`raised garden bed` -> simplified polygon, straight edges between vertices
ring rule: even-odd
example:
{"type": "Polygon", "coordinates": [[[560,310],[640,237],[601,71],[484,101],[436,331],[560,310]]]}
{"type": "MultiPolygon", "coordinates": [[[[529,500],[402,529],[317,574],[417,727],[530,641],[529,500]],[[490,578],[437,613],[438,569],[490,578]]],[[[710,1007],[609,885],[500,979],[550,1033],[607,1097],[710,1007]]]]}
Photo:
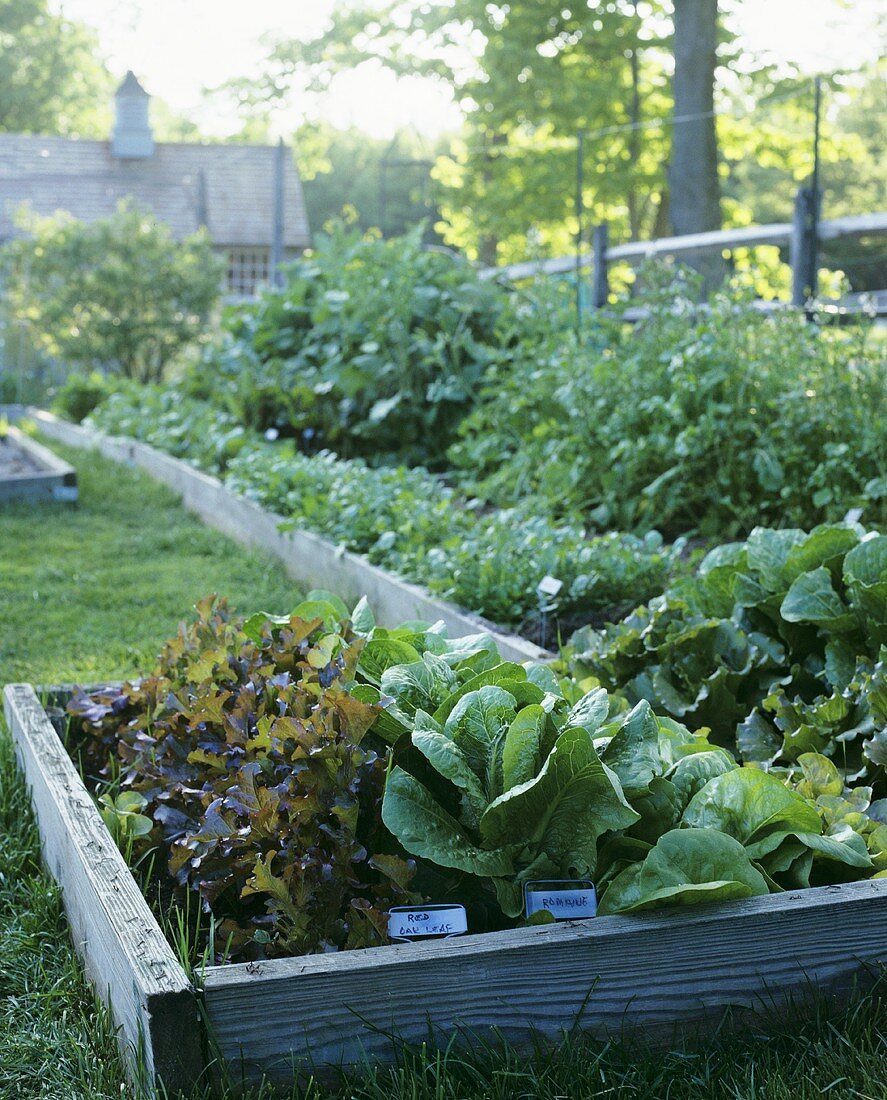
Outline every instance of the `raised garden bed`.
{"type": "Polygon", "coordinates": [[[382,622],[396,623],[411,620],[444,621],[453,636],[485,631],[493,636],[504,659],[520,662],[546,660],[553,655],[518,635],[506,633],[478,617],[382,569],[311,532],[298,530],[281,531],[284,518],[227,489],[219,480],[140,441],[116,437],[63,421],[44,411],[31,408],[26,413],[45,435],[69,446],[96,450],[113,460],[140,467],[181,495],[184,506],[211,526],[247,546],[256,546],[278,558],[293,578],[306,588],[334,589],[352,604],[365,594],[382,622]]]}
{"type": "Polygon", "coordinates": [[[110,1006],[135,1077],[160,1077],[168,1088],[185,1086],[205,1069],[205,1049],[218,1050],[237,1077],[291,1080],[295,1065],[356,1065],[368,1057],[391,1060],[399,1039],[418,1043],[432,1035],[445,1044],[457,1030],[465,1041],[505,1038],[520,1047],[577,1027],[602,1036],[634,1031],[653,1043],[673,1040],[679,1031],[716,1027],[728,1012],[735,1019],[799,1002],[816,990],[840,997],[857,981],[869,979],[887,959],[887,880],[872,880],[787,892],[714,906],[696,906],[630,916],[603,917],[432,942],[394,945],[356,952],[207,967],[196,991],[170,949],[39,699],[53,695],[21,683],[4,689],[5,714],[30,788],[47,865],[61,887],[76,946],[91,980],[110,1006]],[[197,1004],[202,999],[209,1034],[202,1033],[197,1004]]]}
{"type": "Polygon", "coordinates": [[[0,503],[15,500],[40,500],[49,499],[71,502],[77,501],[78,492],[76,472],[73,467],[59,458],[48,449],[30,438],[15,427],[10,425],[4,433],[0,434],[0,503]]]}

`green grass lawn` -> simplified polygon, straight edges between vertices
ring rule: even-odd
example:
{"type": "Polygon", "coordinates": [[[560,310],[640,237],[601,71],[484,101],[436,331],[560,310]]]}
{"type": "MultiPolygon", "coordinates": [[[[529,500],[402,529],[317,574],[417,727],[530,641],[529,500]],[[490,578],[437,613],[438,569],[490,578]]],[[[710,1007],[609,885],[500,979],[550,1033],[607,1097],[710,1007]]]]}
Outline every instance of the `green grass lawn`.
{"type": "MultiPolygon", "coordinates": [[[[98,679],[145,671],[162,642],[202,595],[215,591],[228,595],[236,608],[286,611],[298,597],[280,566],[208,530],[187,515],[169,492],[142,475],[94,456],[53,446],[79,467],[81,506],[0,507],[0,683],[22,679],[42,683],[98,679]]],[[[720,1038],[667,1054],[644,1055],[637,1043],[620,1048],[573,1039],[554,1052],[523,1058],[506,1051],[439,1056],[406,1051],[398,1068],[367,1074],[322,1091],[309,1083],[293,1092],[292,1097],[367,1100],[624,1100],[729,1100],[887,1100],[887,1012],[876,997],[866,997],[843,1012],[824,1005],[799,1018],[762,1023],[753,1035],[720,1038]]],[[[68,939],[58,893],[40,869],[37,836],[5,732],[0,731],[0,1100],[109,1100],[129,1096],[111,1027],[85,985],[68,939]]],[[[199,1097],[217,1100],[225,1091],[206,1089],[199,1097]]]]}

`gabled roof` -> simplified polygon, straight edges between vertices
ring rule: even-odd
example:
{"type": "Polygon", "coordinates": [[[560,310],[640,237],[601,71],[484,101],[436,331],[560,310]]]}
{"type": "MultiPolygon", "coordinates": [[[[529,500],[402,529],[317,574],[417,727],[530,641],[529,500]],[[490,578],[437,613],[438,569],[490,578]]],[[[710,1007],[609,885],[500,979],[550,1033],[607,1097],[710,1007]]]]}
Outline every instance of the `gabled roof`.
{"type": "MultiPolygon", "coordinates": [[[[15,234],[14,216],[23,203],[44,217],[62,209],[87,222],[113,213],[120,200],[128,197],[168,224],[179,238],[197,230],[201,224],[201,205],[205,201],[206,226],[217,245],[271,245],[272,235],[276,147],[227,144],[157,144],[151,156],[130,161],[113,156],[109,142],[0,133],[0,241],[15,234]]],[[[311,243],[301,183],[291,153],[286,153],[284,175],[284,245],[289,248],[305,248],[311,243]]]]}

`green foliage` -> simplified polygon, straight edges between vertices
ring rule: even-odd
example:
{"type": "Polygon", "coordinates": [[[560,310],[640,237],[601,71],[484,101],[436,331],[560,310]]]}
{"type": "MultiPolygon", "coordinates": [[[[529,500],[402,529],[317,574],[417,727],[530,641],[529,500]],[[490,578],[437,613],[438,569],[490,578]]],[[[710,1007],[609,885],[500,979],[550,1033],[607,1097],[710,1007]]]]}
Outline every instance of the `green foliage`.
{"type": "Polygon", "coordinates": [[[631,702],[644,698],[691,727],[710,726],[715,740],[761,768],[792,769],[810,752],[833,760],[840,780],[834,793],[840,795],[844,781],[883,782],[887,750],[887,536],[870,534],[849,523],[804,531],[755,528],[747,542],[718,547],[705,558],[695,576],[682,579],[616,627],[578,633],[572,641],[575,663],[631,702]]]}
{"type": "Polygon", "coordinates": [[[681,546],[666,547],[654,532],[642,538],[614,533],[593,538],[576,522],[555,522],[545,516],[550,505],[532,499],[515,508],[495,512],[477,507],[425,470],[400,467],[369,468],[361,459],[343,460],[325,452],[310,456],[297,452],[288,441],[268,444],[208,403],[182,397],[171,390],[139,387],[116,393],[92,415],[91,423],[110,434],[132,435],[224,478],[228,487],[287,517],[297,526],[306,527],[463,606],[505,624],[534,623],[538,615],[537,585],[547,573],[564,582],[558,612],[571,615],[615,613],[660,590],[676,567],[681,546]]]}
{"type": "MultiPolygon", "coordinates": [[[[224,581],[242,602],[252,592],[252,606],[292,607],[291,587],[278,566],[243,554],[219,534],[202,530],[165,491],[145,476],[99,457],[65,451],[80,466],[81,504],[77,511],[7,505],[0,531],[0,556],[8,567],[0,576],[0,611],[4,625],[0,650],[0,681],[92,682],[150,667],[151,656],[196,595],[224,581]],[[77,557],[77,584],[71,585],[71,556],[77,557]],[[35,608],[39,609],[41,630],[34,632],[35,608]]],[[[598,1043],[578,1032],[557,1046],[525,1055],[505,1045],[468,1052],[403,1048],[398,1066],[359,1071],[337,1087],[296,1084],[288,1098],[298,1100],[511,1100],[516,1091],[545,1100],[571,1095],[669,1096],[674,1100],[729,1100],[754,1095],[763,1100],[821,1100],[821,1083],[840,1080],[847,1093],[876,1096],[882,1087],[887,1015],[877,994],[855,1000],[846,1012],[823,999],[810,1018],[795,1011],[757,1021],[753,1033],[724,1033],[673,1052],[639,1050],[637,1043],[598,1043]]],[[[71,943],[58,892],[41,866],[38,834],[10,740],[0,722],[0,939],[3,951],[3,996],[0,1000],[0,1057],[4,1087],[13,1095],[111,1100],[125,1094],[124,1071],[113,1023],[85,982],[71,943]]],[[[238,1079],[228,1091],[221,1083],[197,1090],[189,1100],[232,1100],[245,1094],[238,1079]]],[[[248,1100],[267,1100],[268,1088],[247,1089],[248,1100]]]]}
{"type": "Polygon", "coordinates": [[[88,374],[72,373],[58,390],[52,408],[59,415],[78,424],[93,412],[117,388],[111,379],[94,371],[88,374]]]}
{"type": "Polygon", "coordinates": [[[94,410],[89,419],[90,424],[108,433],[132,436],[151,444],[208,472],[215,473],[225,470],[229,462],[248,442],[254,447],[259,445],[259,439],[237,422],[233,416],[205,402],[184,397],[171,387],[120,384],[109,398],[94,410]]]}
{"type": "Polygon", "coordinates": [[[104,794],[99,797],[100,811],[104,822],[119,845],[124,845],[131,841],[149,835],[153,827],[153,821],[140,812],[147,807],[147,800],[137,792],[127,791],[119,795],[104,794]]]}
{"type": "Polygon", "coordinates": [[[382,814],[384,823],[411,854],[467,876],[461,893],[494,895],[506,918],[517,919],[523,912],[523,886],[530,880],[593,877],[601,894],[601,914],[730,899],[872,875],[887,859],[886,834],[877,812],[869,813],[872,788],[850,788],[826,758],[810,753],[801,760],[802,776],[768,774],[757,767],[740,767],[730,754],[708,743],[705,730],[694,734],[671,718],[658,718],[644,699],[626,713],[624,703],[597,687],[583,695],[576,681],[558,681],[550,669],[493,662],[474,654],[464,661],[442,658],[413,639],[414,653],[407,658],[387,638],[373,644],[372,664],[382,696],[394,699],[384,719],[407,730],[395,746],[395,762],[386,785],[382,814]],[[821,791],[840,794],[854,812],[836,820],[833,804],[818,798],[821,791]]]}
{"type": "MultiPolygon", "coordinates": [[[[460,683],[457,664],[451,682],[438,688],[441,701],[433,715],[418,707],[411,716],[411,742],[440,780],[446,781],[448,796],[441,803],[423,782],[399,766],[391,771],[385,790],[383,821],[410,853],[479,878],[494,889],[504,915],[517,919],[523,910],[522,887],[530,879],[588,877],[596,871],[598,839],[606,832],[626,829],[641,818],[628,803],[618,778],[596,753],[592,735],[608,711],[605,692],[593,726],[571,726],[568,705],[529,679],[525,668],[496,666],[460,683]]],[[[402,711],[411,703],[402,683],[422,675],[442,679],[432,656],[415,664],[386,672],[382,685],[402,711]]]]}
{"type": "Polygon", "coordinates": [[[674,829],[663,835],[642,862],[628,866],[612,881],[601,902],[600,914],[627,913],[669,905],[681,905],[725,900],[767,894],[769,890],[763,874],[753,866],[743,846],[718,829],[690,829],[674,829]]]}
{"type": "Polygon", "coordinates": [[[80,722],[69,746],[88,775],[104,778],[103,813],[131,861],[158,847],[169,875],[160,879],[160,894],[196,892],[211,915],[211,950],[216,958],[252,958],[367,946],[385,939],[385,908],[396,901],[453,893],[466,900],[477,928],[496,928],[522,918],[524,884],[535,879],[594,878],[604,914],[733,898],[871,876],[887,865],[887,827],[871,786],[861,787],[818,752],[803,753],[794,767],[768,773],[758,765],[739,766],[730,754],[642,701],[631,709],[598,686],[589,690],[541,665],[505,663],[486,634],[448,640],[442,624],[410,623],[390,631],[376,626],[364,600],[350,613],[334,594],[317,591],[285,617],[259,613],[238,621],[211,597],[198,604],[198,621],[167,644],[154,675],[119,687],[75,694],[67,709],[80,722]]]}
{"type": "Polygon", "coordinates": [[[355,128],[339,129],[323,120],[302,123],[293,140],[302,180],[308,222],[315,231],[323,230],[335,220],[343,217],[363,233],[376,228],[385,237],[407,234],[420,221],[424,221],[423,239],[428,243],[440,243],[434,227],[441,215],[434,201],[431,174],[432,158],[445,144],[438,140],[431,149],[413,131],[400,131],[391,140],[375,138],[355,128]]]}
{"type": "Polygon", "coordinates": [[[572,250],[577,224],[574,212],[578,131],[595,134],[583,149],[583,202],[593,220],[610,220],[616,235],[642,239],[661,234],[667,225],[668,202],[665,175],[670,134],[657,127],[631,128],[645,118],[667,115],[671,107],[665,41],[667,31],[659,2],[648,5],[645,20],[631,3],[564,6],[549,0],[518,0],[507,5],[489,5],[480,0],[457,0],[455,4],[421,5],[414,11],[414,27],[436,41],[451,42],[469,34],[482,46],[476,69],[455,76],[469,104],[465,137],[436,169],[444,184],[445,239],[492,263],[524,258],[533,248],[557,255],[572,250]]]}
{"type": "Polygon", "coordinates": [[[110,79],[98,57],[97,37],[92,29],[66,18],[44,0],[1,0],[0,5],[0,132],[45,133],[105,137],[110,112],[101,106],[111,93],[110,79]]]}
{"type": "Polygon", "coordinates": [[[87,225],[63,215],[28,222],[28,234],[7,243],[0,254],[10,304],[17,318],[28,322],[49,353],[89,368],[98,366],[139,381],[159,381],[166,365],[175,354],[202,335],[207,318],[221,291],[221,265],[203,231],[177,243],[166,226],[134,208],[123,204],[116,213],[87,225]]]}
{"type": "Polygon", "coordinates": [[[567,8],[550,0],[515,0],[507,5],[490,5],[481,0],[435,0],[431,3],[338,4],[328,24],[314,39],[273,42],[256,94],[272,102],[286,96],[293,83],[308,78],[320,89],[328,86],[332,76],[368,62],[402,75],[426,74],[452,85],[466,113],[466,131],[434,169],[442,188],[445,239],[486,262],[525,256],[531,238],[545,250],[563,250],[571,244],[577,130],[606,131],[587,144],[585,202],[596,218],[612,217],[627,235],[647,236],[666,213],[664,170],[669,136],[658,127],[631,128],[631,123],[668,114],[670,106],[661,4],[647,5],[646,19],[629,3],[567,8]],[[467,45],[472,63],[464,63],[467,45]]]}
{"type": "Polygon", "coordinates": [[[286,288],[267,290],[254,305],[241,306],[227,314],[221,345],[210,349],[194,383],[196,391],[213,397],[246,425],[262,431],[270,427],[301,436],[306,431],[315,444],[337,449],[343,456],[394,457],[416,463],[440,464],[460,416],[471,403],[489,364],[509,359],[511,312],[506,292],[477,279],[465,262],[448,255],[423,249],[419,229],[392,242],[364,238],[339,226],[319,241],[313,256],[290,265],[286,288]]]}
{"type": "Polygon", "coordinates": [[[600,526],[729,537],[748,531],[758,523],[809,525],[841,518],[851,506],[865,506],[865,519],[874,524],[887,518],[883,480],[887,449],[883,424],[887,415],[887,356],[883,345],[864,328],[848,333],[806,324],[801,313],[785,310],[766,317],[752,308],[741,291],[716,296],[705,312],[692,308],[693,292],[681,282],[650,271],[647,294],[639,303],[651,309],[649,319],[631,328],[614,323],[595,328],[584,346],[569,345],[539,362],[521,360],[515,369],[489,371],[480,405],[461,425],[461,440],[449,452],[470,489],[498,502],[533,493],[581,511],[600,526]]]}
{"type": "MultiPolygon", "coordinates": [[[[584,132],[584,224],[608,221],[613,240],[646,239],[669,234],[671,193],[665,176],[675,132],[672,78],[674,67],[673,5],[632,1],[564,6],[549,0],[519,0],[491,5],[483,0],[390,0],[334,5],[328,24],[314,38],[272,42],[260,79],[241,82],[241,88],[267,108],[309,89],[323,94],[341,73],[354,73],[363,64],[401,76],[421,74],[452,86],[465,116],[464,130],[434,168],[443,214],[440,230],[446,241],[489,264],[545,254],[565,255],[573,249],[578,225],[574,210],[578,131],[584,132]]],[[[720,5],[719,61],[731,74],[716,88],[717,134],[726,224],[738,225],[790,220],[794,192],[811,173],[812,80],[783,58],[777,63],[744,50],[742,5],[720,5]]],[[[827,207],[831,216],[879,208],[883,191],[884,122],[881,108],[883,72],[873,70],[867,78],[839,72],[826,81],[820,147],[827,207]]],[[[857,288],[872,287],[882,248],[841,243],[830,249],[828,266],[849,271],[857,288]]]]}
{"type": "MultiPolygon", "coordinates": [[[[725,207],[729,217],[741,216],[747,224],[791,221],[798,184],[807,183],[812,167],[812,149],[809,139],[813,123],[814,95],[809,81],[765,67],[747,74],[748,87],[734,97],[737,118],[720,118],[721,152],[729,167],[725,182],[725,207]],[[750,92],[758,107],[749,118],[740,102],[747,103],[750,92]]],[[[887,61],[883,61],[854,73],[837,73],[823,78],[820,153],[820,185],[824,191],[824,217],[833,218],[882,209],[887,180],[887,167],[880,153],[885,139],[884,113],[880,109],[887,70],[887,61]]],[[[875,236],[859,240],[821,241],[820,262],[825,269],[844,273],[853,292],[881,289],[887,256],[883,237],[875,236]]],[[[770,279],[765,296],[778,286],[770,279]]],[[[755,249],[755,260],[760,261],[763,249],[755,249]]],[[[783,262],[789,261],[788,250],[782,249],[783,262]]]]}
{"type": "Polygon", "coordinates": [[[102,796],[103,816],[136,859],[157,847],[169,871],[159,888],[180,900],[191,890],[212,914],[213,956],[243,959],[359,947],[383,941],[389,905],[412,899],[406,888],[413,869],[386,848],[378,823],[385,762],[364,738],[378,711],[346,692],[363,643],[339,617],[339,608],[311,597],[284,619],[233,620],[224,605],[208,599],[198,604],[198,621],[165,645],[155,675],[101,693],[76,695],[67,708],[82,728],[74,743],[88,774],[119,780],[123,793],[102,796]]]}

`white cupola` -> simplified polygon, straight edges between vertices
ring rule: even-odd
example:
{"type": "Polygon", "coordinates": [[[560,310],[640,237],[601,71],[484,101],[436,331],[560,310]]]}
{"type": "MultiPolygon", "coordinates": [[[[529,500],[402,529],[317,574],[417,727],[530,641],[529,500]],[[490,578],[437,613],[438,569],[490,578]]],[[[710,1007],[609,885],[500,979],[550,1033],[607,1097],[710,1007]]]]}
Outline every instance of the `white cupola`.
{"type": "Polygon", "coordinates": [[[148,158],[154,153],[154,143],[149,118],[149,107],[150,97],[140,84],[134,73],[129,70],[117,91],[115,97],[115,120],[111,143],[111,149],[114,156],[127,159],[148,158]]]}

